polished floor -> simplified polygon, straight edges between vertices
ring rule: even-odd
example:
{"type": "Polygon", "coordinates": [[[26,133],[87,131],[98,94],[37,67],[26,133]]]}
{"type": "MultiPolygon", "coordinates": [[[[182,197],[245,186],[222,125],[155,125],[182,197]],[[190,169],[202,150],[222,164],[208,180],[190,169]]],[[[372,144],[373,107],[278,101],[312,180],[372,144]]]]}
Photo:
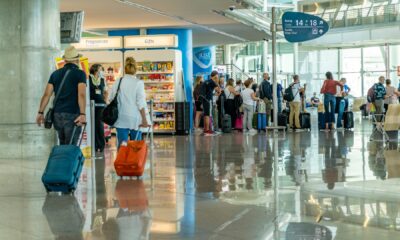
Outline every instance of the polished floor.
{"type": "MultiPolygon", "coordinates": [[[[117,178],[113,166],[115,148],[111,146],[95,160],[87,159],[75,196],[46,195],[40,180],[46,158],[22,159],[17,161],[1,160],[0,217],[0,239],[15,240],[36,239],[40,240],[55,239],[113,239],[117,240],[146,239],[187,239],[246,240],[287,239],[291,240],[332,239],[345,240],[400,239],[400,158],[398,144],[370,141],[372,130],[370,122],[356,115],[356,128],[352,131],[321,132],[317,130],[276,135],[263,133],[252,135],[233,133],[210,137],[198,135],[186,136],[155,136],[153,147],[149,151],[146,171],[142,180],[117,178]]],[[[316,119],[313,113],[313,125],[316,126],[316,119]]],[[[374,134],[374,138],[379,139],[379,134],[374,134]]]]}

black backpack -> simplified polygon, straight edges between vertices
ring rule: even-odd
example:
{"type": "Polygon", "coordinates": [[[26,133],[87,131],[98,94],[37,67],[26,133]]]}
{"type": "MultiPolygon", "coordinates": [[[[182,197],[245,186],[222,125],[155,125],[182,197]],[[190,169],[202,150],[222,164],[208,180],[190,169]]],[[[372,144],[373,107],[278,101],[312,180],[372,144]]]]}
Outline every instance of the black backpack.
{"type": "Polygon", "coordinates": [[[293,101],[295,97],[293,94],[292,87],[294,85],[290,85],[289,87],[285,89],[283,96],[283,99],[289,102],[293,101]]]}

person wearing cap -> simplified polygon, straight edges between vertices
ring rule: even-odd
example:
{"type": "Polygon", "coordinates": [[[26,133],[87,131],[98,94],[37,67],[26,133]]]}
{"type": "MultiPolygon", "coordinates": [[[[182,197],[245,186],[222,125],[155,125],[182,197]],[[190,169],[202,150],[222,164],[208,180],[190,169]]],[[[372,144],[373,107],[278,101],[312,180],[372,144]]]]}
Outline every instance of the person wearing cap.
{"type": "Polygon", "coordinates": [[[40,126],[44,123],[44,112],[53,93],[59,93],[58,99],[53,108],[54,112],[53,122],[55,130],[57,131],[60,144],[61,145],[69,144],[72,137],[73,137],[72,144],[76,145],[81,131],[81,126],[86,123],[86,76],[85,72],[79,69],[79,60],[81,56],[73,46],[69,46],[65,51],[63,58],[65,62],[64,67],[55,71],[51,75],[40,102],[39,110],[36,119],[37,124],[40,126]],[[76,125],[78,126],[76,134],[72,136],[73,130],[76,125]],[[63,86],[60,85],[64,78],[63,86]]]}

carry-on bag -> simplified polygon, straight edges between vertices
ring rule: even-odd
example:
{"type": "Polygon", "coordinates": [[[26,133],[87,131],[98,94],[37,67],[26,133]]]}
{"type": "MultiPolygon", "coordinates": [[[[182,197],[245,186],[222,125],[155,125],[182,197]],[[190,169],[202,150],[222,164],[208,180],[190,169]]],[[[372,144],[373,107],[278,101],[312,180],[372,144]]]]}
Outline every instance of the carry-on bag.
{"type": "Polygon", "coordinates": [[[318,127],[321,131],[321,129],[325,129],[326,128],[325,113],[323,112],[318,112],[318,127]]]}
{"type": "Polygon", "coordinates": [[[243,130],[243,114],[239,113],[237,116],[236,120],[235,118],[235,123],[234,128],[237,130],[243,130]]]}
{"type": "Polygon", "coordinates": [[[225,108],[224,106],[225,100],[224,96],[221,96],[221,113],[220,113],[222,117],[222,126],[221,126],[223,134],[224,133],[230,133],[232,128],[232,120],[230,115],[229,114],[225,114],[225,108]]]}
{"type": "Polygon", "coordinates": [[[257,113],[257,130],[265,130],[267,125],[267,114],[263,113],[257,113]]]}
{"type": "Polygon", "coordinates": [[[346,129],[350,129],[354,128],[354,116],[353,112],[349,111],[345,112],[344,112],[343,116],[344,122],[344,128],[346,129]]]}
{"type": "Polygon", "coordinates": [[[302,112],[304,113],[300,113],[300,124],[302,129],[311,129],[311,118],[310,113],[302,112]]]}
{"type": "Polygon", "coordinates": [[[138,138],[142,133],[139,131],[136,132],[135,140],[128,141],[126,145],[121,145],[118,151],[117,157],[114,164],[115,169],[118,176],[134,176],[139,177],[143,175],[145,167],[147,155],[148,148],[146,142],[150,129],[149,130],[146,135],[146,140],[138,140],[138,138]]]}
{"type": "Polygon", "coordinates": [[[70,143],[69,145],[64,145],[54,146],[49,157],[45,170],[42,176],[42,181],[47,192],[54,192],[73,193],[76,189],[78,183],[85,159],[81,150],[80,147],[85,129],[86,125],[85,124],[79,142],[78,146],[72,145],[73,140],[78,128],[77,126],[74,127],[70,143]]]}
{"type": "Polygon", "coordinates": [[[118,98],[120,87],[123,79],[122,77],[119,81],[117,91],[112,101],[106,107],[103,111],[102,117],[102,121],[108,125],[113,126],[118,119],[119,114],[118,105],[118,98]]]}
{"type": "Polygon", "coordinates": [[[282,126],[287,128],[288,119],[288,115],[284,113],[279,113],[278,116],[278,126],[282,126]]]}

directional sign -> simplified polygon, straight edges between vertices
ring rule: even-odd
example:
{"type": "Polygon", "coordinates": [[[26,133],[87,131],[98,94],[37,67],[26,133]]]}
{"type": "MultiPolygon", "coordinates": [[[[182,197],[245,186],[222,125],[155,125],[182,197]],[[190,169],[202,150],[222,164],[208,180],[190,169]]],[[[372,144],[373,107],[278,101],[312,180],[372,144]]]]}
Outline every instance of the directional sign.
{"type": "Polygon", "coordinates": [[[318,38],[325,34],[329,30],[329,26],[327,22],[321,18],[313,15],[307,14],[300,12],[285,12],[282,17],[282,25],[285,38],[289,42],[302,42],[318,38]]]}

